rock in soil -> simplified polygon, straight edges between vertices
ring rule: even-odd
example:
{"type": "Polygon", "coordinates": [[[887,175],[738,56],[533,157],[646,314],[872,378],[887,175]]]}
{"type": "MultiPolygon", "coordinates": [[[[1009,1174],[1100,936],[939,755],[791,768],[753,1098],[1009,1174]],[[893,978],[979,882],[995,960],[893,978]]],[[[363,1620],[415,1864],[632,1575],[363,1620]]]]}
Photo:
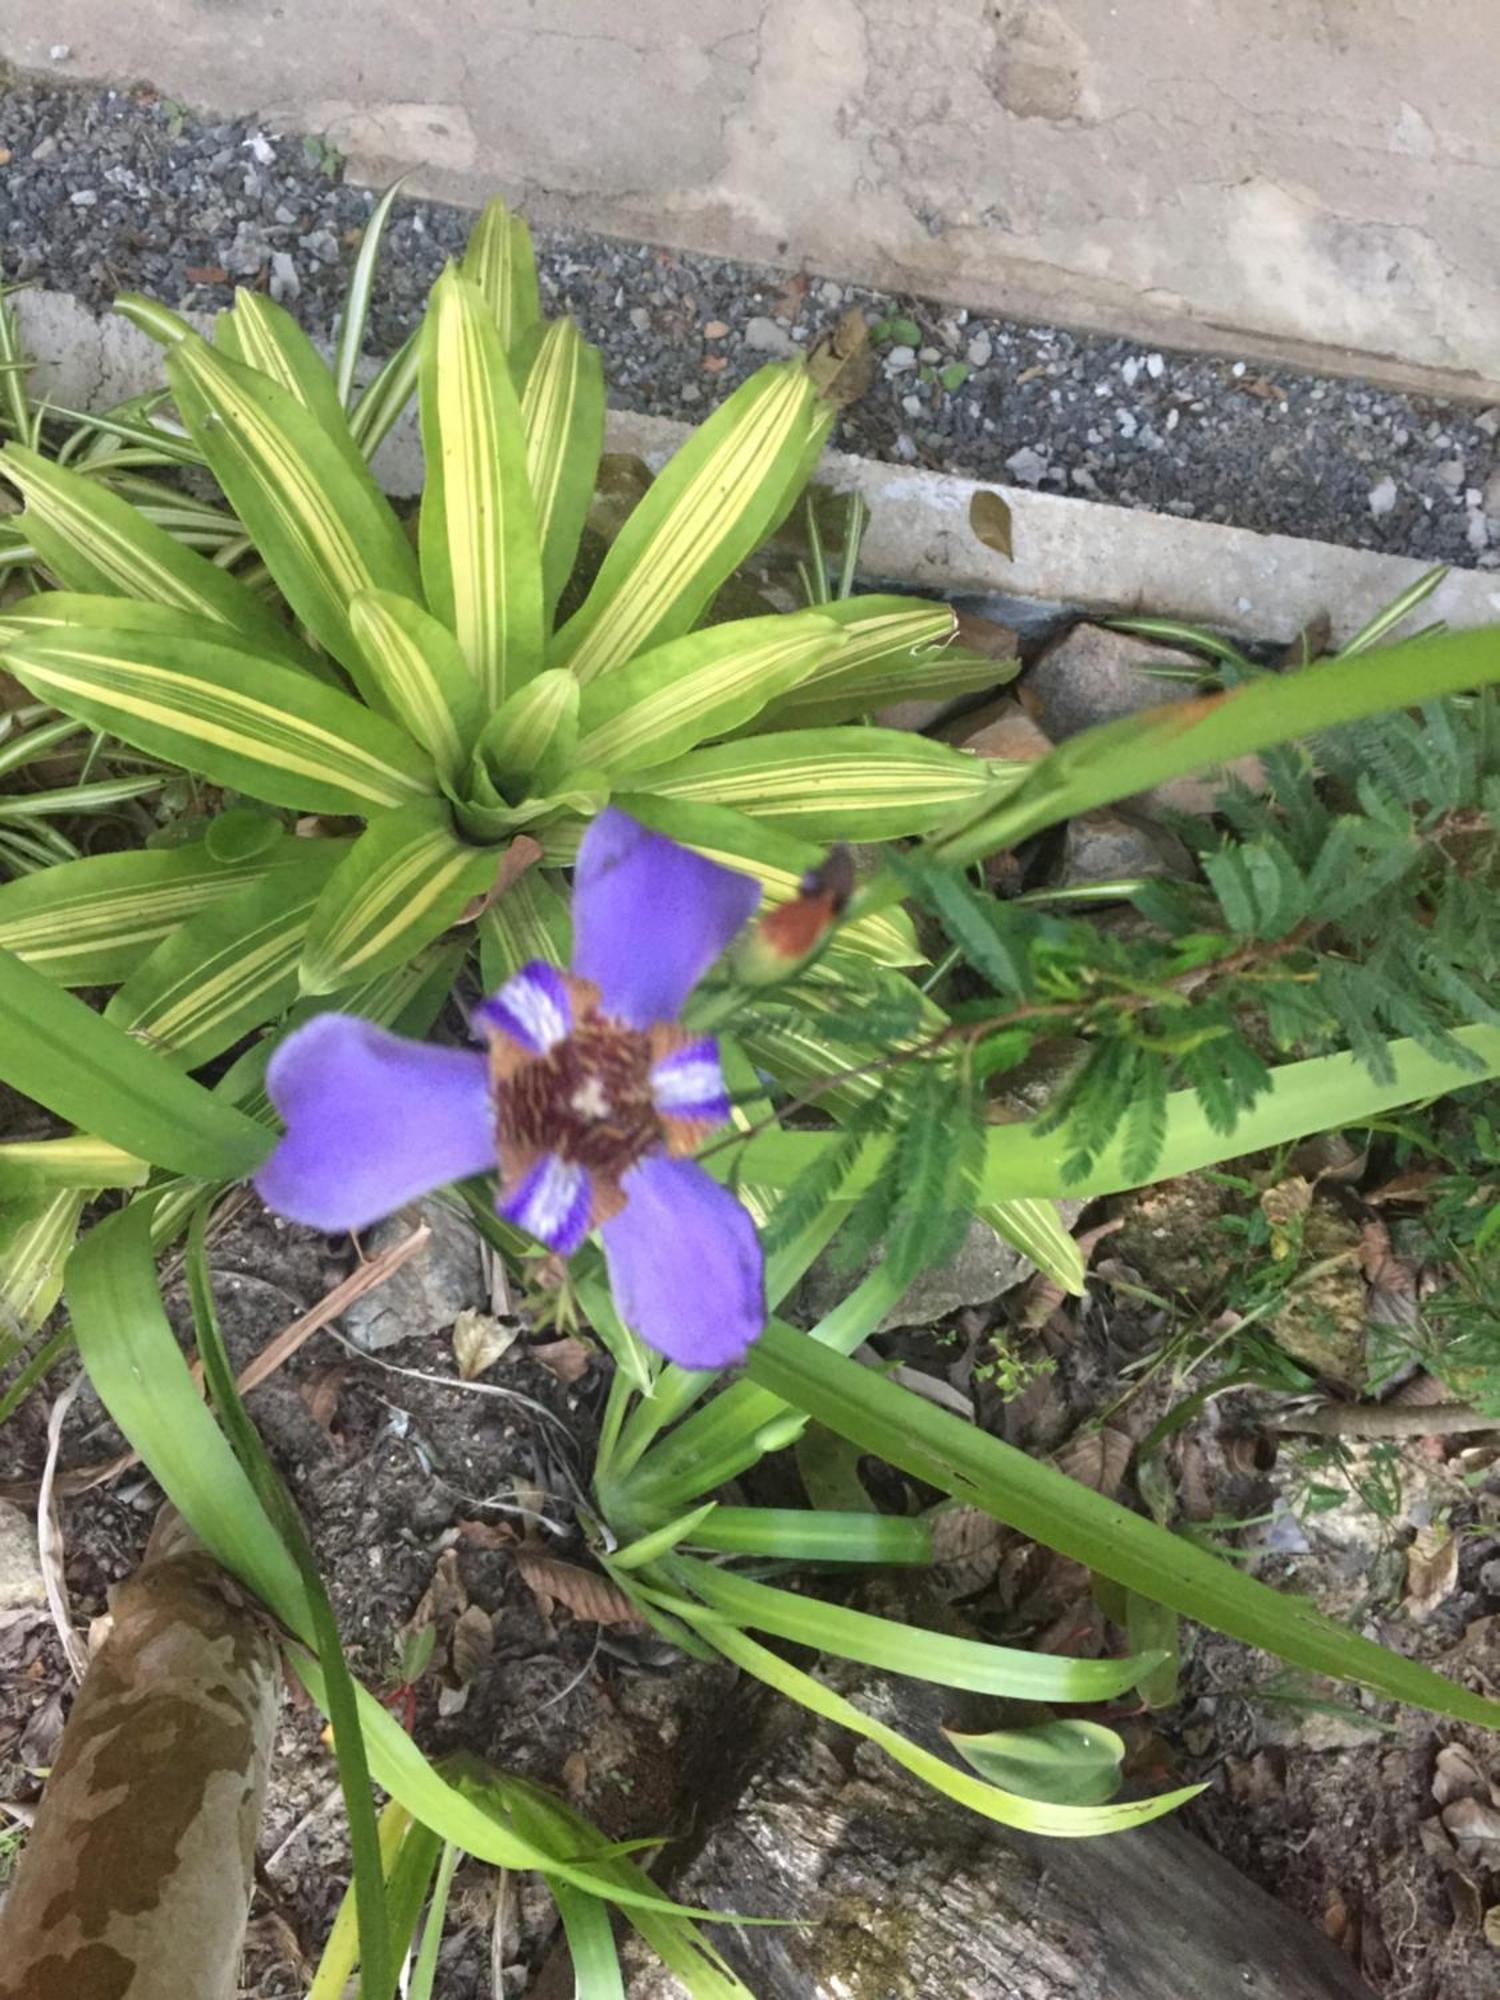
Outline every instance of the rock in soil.
{"type": "Polygon", "coordinates": [[[441,1200],[428,1198],[380,1224],[365,1237],[366,1254],[378,1254],[405,1238],[419,1222],[431,1229],[430,1242],[381,1285],[355,1301],[343,1315],[343,1326],[350,1338],[369,1351],[378,1351],[408,1339],[440,1333],[450,1327],[461,1312],[488,1303],[480,1239],[469,1221],[441,1200]]]}
{"type": "Polygon", "coordinates": [[[1083,813],[1068,821],[1059,884],[1066,888],[1130,878],[1170,875],[1191,879],[1194,867],[1185,846],[1168,831],[1116,810],[1100,809],[1083,813]]]}
{"type": "Polygon", "coordinates": [[[35,1525],[30,1515],[11,1503],[0,1501],[0,1613],[46,1604],[46,1592],[40,1564],[35,1525]]]}
{"type": "MultiPolygon", "coordinates": [[[[930,1325],[963,1308],[987,1305],[1023,1281],[1036,1267],[985,1222],[972,1220],[960,1247],[949,1261],[922,1274],[884,1318],[878,1331],[930,1325]]],[[[834,1309],[849,1293],[861,1275],[841,1270],[827,1253],[810,1267],[798,1294],[798,1314],[814,1321],[834,1309]]]]}

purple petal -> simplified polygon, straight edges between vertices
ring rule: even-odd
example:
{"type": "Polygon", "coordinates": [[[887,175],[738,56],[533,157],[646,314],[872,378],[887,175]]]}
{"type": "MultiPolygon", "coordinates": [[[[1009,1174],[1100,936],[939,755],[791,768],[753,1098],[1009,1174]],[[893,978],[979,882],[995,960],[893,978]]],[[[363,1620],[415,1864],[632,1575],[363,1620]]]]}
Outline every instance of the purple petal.
{"type": "Polygon", "coordinates": [[[592,1203],[592,1186],[586,1168],[549,1153],[535,1164],[512,1191],[498,1199],[495,1207],[502,1218],[517,1225],[566,1258],[579,1248],[588,1232],[592,1203]]]}
{"type": "Polygon", "coordinates": [[[499,1029],[532,1055],[544,1055],[573,1030],[573,1012],[563,972],[545,961],[531,961],[514,974],[495,995],[479,1004],[472,1019],[481,1027],[499,1029]]]}
{"type": "Polygon", "coordinates": [[[731,1104],[719,1061],[717,1040],[706,1036],[690,1042],[658,1060],[652,1067],[650,1078],[654,1106],[662,1116],[697,1123],[723,1124],[730,1116],[731,1104]]]}
{"type": "Polygon", "coordinates": [[[326,1012],[293,1033],[273,1052],[267,1071],[267,1089],[288,1130],[254,1182],[266,1205],[289,1219],[331,1232],[363,1228],[431,1189],[496,1166],[495,1117],[484,1056],[478,1052],[431,1046],[404,1039],[353,1016],[326,1012]]]}
{"type": "Polygon", "coordinates": [[[676,1019],[690,991],[751,915],[761,895],[754,879],[716,864],[610,808],[595,818],[580,847],[573,889],[574,972],[598,984],[604,1011],[637,1027],[676,1019]]]}
{"type": "Polygon", "coordinates": [[[688,1369],[712,1369],[740,1360],[766,1323],[763,1255],[752,1219],[737,1198],[692,1161],[650,1156],[624,1178],[626,1206],[601,1232],[616,1306],[627,1325],[649,1345],[688,1369]]]}

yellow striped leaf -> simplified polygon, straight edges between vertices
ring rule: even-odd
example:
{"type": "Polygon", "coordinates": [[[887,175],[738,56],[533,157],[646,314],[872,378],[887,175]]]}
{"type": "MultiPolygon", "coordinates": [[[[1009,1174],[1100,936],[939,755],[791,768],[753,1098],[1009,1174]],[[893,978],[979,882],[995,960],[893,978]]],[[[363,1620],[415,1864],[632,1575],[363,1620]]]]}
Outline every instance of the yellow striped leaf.
{"type": "Polygon", "coordinates": [[[585,688],[580,711],[579,761],[614,773],[668,761],[706,738],[725,734],[752,718],[769,700],[803,678],[845,642],[836,625],[817,611],[791,615],[741,620],[677,638],[642,655],[585,688]]]}
{"type": "Polygon", "coordinates": [[[432,609],[454,630],[489,709],[495,707],[543,665],[544,631],[540,545],[527,468],[521,411],[496,325],[479,293],[450,268],[434,287],[422,333],[420,400],[427,475],[419,521],[422,575],[432,609]]]}
{"type": "Polygon", "coordinates": [[[121,982],[160,942],[204,910],[233,896],[288,862],[293,843],[284,841],[244,862],[220,863],[200,841],[178,848],[117,853],[84,858],[30,874],[0,886],[0,946],[64,986],[109,986],[121,982]]]}
{"type": "Polygon", "coordinates": [[[435,778],[427,755],[392,724],[338,691],[292,669],[209,641],[198,643],[146,633],[90,631],[27,639],[5,650],[9,670],[39,697],[147,752],[270,803],[302,809],[361,814],[431,792],[435,778]]]}
{"type": "MultiPolygon", "coordinates": [[[[728,808],[657,798],[642,791],[617,795],[614,802],[634,818],[725,865],[751,875],[762,883],[768,906],[794,898],[805,875],[827,857],[825,849],[728,808]]],[[[893,907],[840,926],[829,955],[834,959],[847,952],[886,966],[903,967],[925,962],[910,921],[903,910],[893,907]]],[[[546,838],[547,859],[572,859],[581,831],[559,828],[546,838]]]]}
{"type": "Polygon", "coordinates": [[[68,590],[139,599],[186,614],[241,636],[258,650],[293,659],[300,657],[296,641],[272,610],[228,572],[187,547],[97,480],[56,464],[14,443],[0,454],[0,470],[22,492],[27,504],[21,523],[43,563],[68,590]]]}
{"type": "Polygon", "coordinates": [[[91,1192],[84,1188],[59,1188],[21,1199],[0,1209],[0,1329],[13,1329],[28,1335],[42,1326],[61,1294],[64,1266],[75,1241],[79,1221],[91,1192]]]}
{"type": "Polygon", "coordinates": [[[447,807],[436,800],[406,806],[372,821],[325,888],[308,932],[300,969],[302,990],[321,994],[356,979],[366,979],[410,957],[457,920],[467,905],[492,884],[501,858],[495,849],[473,847],[455,836],[447,807]]]}
{"type": "Polygon", "coordinates": [[[351,627],[367,664],[367,686],[381,697],[376,704],[430,752],[441,775],[451,782],[457,778],[480,726],[482,709],[479,692],[454,634],[411,600],[389,592],[370,592],[357,595],[350,604],[351,627]]]}
{"type": "Polygon", "coordinates": [[[93,1189],[142,1185],[150,1173],[149,1163],[115,1145],[89,1134],[75,1133],[62,1138],[28,1141],[14,1141],[0,1144],[0,1197],[61,1187],[93,1189]]]}
{"type": "Polygon", "coordinates": [[[504,797],[517,801],[541,789],[541,772],[561,780],[576,771],[580,693],[576,680],[565,670],[547,669],[514,692],[491,719],[480,738],[478,752],[490,780],[504,797]]]}
{"type": "Polygon", "coordinates": [[[414,553],[400,523],[356,451],[352,459],[290,391],[274,381],[223,356],[194,335],[178,344],[168,355],[167,370],[181,416],[288,603],[318,641],[359,680],[365,664],[349,624],[349,601],[361,592],[384,588],[420,601],[420,578],[414,553]]]}
{"type": "Polygon", "coordinates": [[[782,519],[811,472],[833,421],[834,407],[819,394],[803,363],[765,367],[737,390],[671,459],[625,522],[584,603],[557,636],[552,663],[570,665],[583,684],[690,630],[719,588],[782,519]]]}
{"type": "Polygon", "coordinates": [[[757,726],[764,729],[820,727],[873,713],[893,703],[911,700],[944,700],[969,692],[987,690],[1013,678],[1020,663],[993,661],[956,644],[957,620],[949,607],[896,596],[865,596],[820,606],[847,634],[845,650],[769,708],[757,726]]]}
{"type": "Polygon", "coordinates": [[[988,1203],[979,1209],[978,1215],[1068,1293],[1081,1297],[1085,1289],[1085,1268],[1081,1250],[1064,1223],[1054,1202],[1039,1198],[1007,1198],[988,1203]]]}
{"type": "Polygon", "coordinates": [[[540,324],[541,312],[534,251],[529,229],[521,217],[513,215],[500,197],[490,199],[469,237],[460,273],[482,296],[508,353],[529,337],[540,324]]]}
{"type": "Polygon", "coordinates": [[[544,605],[549,618],[570,576],[593,495],[604,438],[605,394],[599,350],[585,341],[572,321],[564,318],[550,325],[527,375],[522,403],[528,473],[533,494],[542,553],[544,605]]]}
{"type": "Polygon", "coordinates": [[[364,457],[354,438],[330,368],[306,333],[285,309],[265,296],[242,287],[237,289],[233,311],[218,314],[215,343],[220,353],[266,376],[293,395],[356,470],[363,471],[364,457]]]}
{"type": "Polygon", "coordinates": [[[106,1009],[106,1017],[183,1068],[192,1069],[208,1061],[281,1012],[298,994],[297,970],[310,920],[320,895],[338,864],[352,849],[349,841],[316,839],[291,843],[300,851],[290,864],[197,916],[158,947],[116,992],[106,1009]]]}
{"type": "Polygon", "coordinates": [[[493,993],[516,971],[529,962],[540,960],[563,966],[571,957],[572,925],[567,900],[550,875],[534,869],[521,876],[478,920],[481,974],[486,992],[493,993]]]}
{"type": "Polygon", "coordinates": [[[878,840],[925,833],[949,810],[996,785],[1019,781],[1027,766],[994,764],[907,731],[848,726],[836,729],[754,735],[696,750],[641,775],[639,786],[655,795],[729,806],[815,840],[878,840]]]}

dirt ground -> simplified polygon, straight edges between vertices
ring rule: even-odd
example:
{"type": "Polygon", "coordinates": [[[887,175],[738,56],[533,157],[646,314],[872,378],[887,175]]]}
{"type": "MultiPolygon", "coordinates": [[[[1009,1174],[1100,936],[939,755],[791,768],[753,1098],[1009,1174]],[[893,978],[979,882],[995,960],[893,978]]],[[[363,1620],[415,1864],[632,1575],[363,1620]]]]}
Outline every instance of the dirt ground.
{"type": "MultiPolygon", "coordinates": [[[[323,1332],[249,1400],[252,1413],[304,1510],[354,1665],[434,1752],[462,1748],[560,1788],[612,1836],[687,1835],[730,1789],[755,1737],[755,1709],[729,1671],[685,1661],[648,1633],[586,1622],[529,1587],[517,1552],[578,1558],[577,1518],[607,1375],[597,1356],[570,1382],[535,1357],[527,1332],[477,1384],[457,1381],[448,1339],[438,1335],[361,1358],[323,1332]],[[432,1661],[414,1688],[403,1686],[403,1631],[426,1611],[440,1632],[432,1661]],[[461,1618],[470,1641],[461,1670],[454,1633],[461,1618]]],[[[1500,1956],[1480,1927],[1500,1895],[1500,1846],[1490,1834],[1500,1753],[1481,1733],[1275,1671],[1276,1663],[1208,1633],[1188,1634],[1176,1703],[1110,1718],[1130,1742],[1132,1776],[1150,1786],[1201,1778],[1210,1788],[1189,1811],[1195,1830],[1257,1881],[1337,1937],[1384,2000],[1494,2000],[1500,1956]],[[1442,1806],[1469,1796],[1472,1838],[1445,1830],[1442,1806]]],[[[1148,1495],[1170,1489],[1186,1520],[1254,1550],[1258,1574],[1306,1592],[1358,1628],[1490,1693],[1500,1693],[1500,1473],[1473,1440],[1413,1441],[1380,1462],[1400,1501],[1383,1519],[1357,1498],[1312,1514],[1300,1504],[1312,1475],[1293,1440],[1268,1441],[1266,1396],[1238,1390],[1212,1401],[1156,1455],[1148,1495]],[[1459,1530],[1452,1586],[1420,1614],[1407,1607],[1412,1534],[1441,1513],[1459,1530]]],[[[1082,1308],[1032,1286],[936,1329],[887,1337],[882,1350],[973,1399],[978,1421],[1109,1491],[1126,1462],[1110,1433],[1138,1446],[1181,1392],[1159,1359],[1175,1318],[1139,1295],[1173,1291],[1187,1312],[1181,1259],[1193,1257],[1192,1223],[1151,1194],[1087,1214],[1080,1226],[1124,1217],[1096,1249],[1097,1280],[1082,1308]],[[991,1367],[996,1329],[1040,1374],[1007,1401],[991,1367]]],[[[302,1994],[347,1875],[334,1771],[316,1712],[293,1695],[286,1701],[261,1855],[245,1990],[268,2000],[302,1994]]],[[[952,1534],[935,1580],[954,1617],[987,1637],[1085,1651],[1112,1642],[1081,1571],[980,1520],[952,1534]]],[[[547,2000],[571,1991],[549,1901],[536,1885],[472,1865],[461,1871],[439,1985],[445,2000],[547,2000]]],[[[350,1266],[346,1248],[244,1212],[218,1238],[212,1255],[226,1336],[238,1366],[322,1297],[350,1266]]],[[[0,1621],[0,1799],[33,1801],[60,1729],[69,1683],[44,1612],[0,1621]]],[[[105,1612],[108,1590],[139,1558],[158,1497],[139,1469],[64,1503],[67,1579],[78,1624],[105,1612]]],[[[0,1436],[0,1479],[35,1480],[44,1458],[46,1410],[35,1401],[0,1436]]],[[[107,1460],[119,1443],[86,1390],[65,1429],[64,1466],[107,1460]]],[[[867,1466],[882,1506],[915,1508],[935,1497],[867,1466]]],[[[787,1467],[769,1465],[747,1498],[789,1497],[787,1467]]],[[[897,1574],[880,1580],[881,1608],[899,1610],[911,1587],[897,1574]]]]}

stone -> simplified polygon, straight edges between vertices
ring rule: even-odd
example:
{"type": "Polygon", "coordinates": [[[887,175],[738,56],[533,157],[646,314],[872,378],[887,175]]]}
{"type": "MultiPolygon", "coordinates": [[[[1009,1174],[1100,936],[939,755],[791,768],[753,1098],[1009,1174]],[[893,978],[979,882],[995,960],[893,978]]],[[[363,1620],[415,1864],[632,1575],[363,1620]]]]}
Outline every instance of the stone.
{"type": "Polygon", "coordinates": [[[1453,492],[1459,492],[1467,483],[1466,467],[1462,459],[1454,458],[1443,461],[1437,466],[1435,475],[1439,482],[1453,492]]]}
{"type": "Polygon", "coordinates": [[[631,308],[628,316],[630,324],[636,331],[645,332],[649,330],[651,325],[651,316],[649,310],[643,306],[636,306],[631,308]]]}
{"type": "Polygon", "coordinates": [[[987,332],[982,331],[971,338],[966,349],[966,358],[970,366],[977,370],[989,365],[993,352],[993,343],[991,337],[987,332]]]}
{"type": "Polygon", "coordinates": [[[1370,513],[1374,519],[1384,518],[1393,512],[1397,503],[1397,489],[1394,479],[1386,474],[1369,492],[1368,501],[1370,513]]]}
{"type": "Polygon", "coordinates": [[[0,1615],[23,1608],[45,1606],[46,1591],[40,1564],[35,1526],[32,1516],[10,1502],[0,1501],[0,1615]]]}
{"type": "Polygon", "coordinates": [[[1006,459],[1006,467],[1020,483],[1034,486],[1040,483],[1050,469],[1047,458],[1033,446],[1021,447],[1006,459]]]}
{"type": "Polygon", "coordinates": [[[1487,437],[1493,440],[1500,436],[1500,407],[1490,407],[1474,418],[1474,427],[1487,437]]]}
{"type": "MultiPolygon", "coordinates": [[[[991,1226],[977,1219],[971,1221],[961,1246],[947,1262],[922,1274],[884,1318],[878,1330],[884,1332],[904,1327],[930,1325],[962,1309],[987,1305],[1022,1282],[1035,1268],[1030,1259],[1010,1245],[991,1226]]],[[[812,1323],[836,1307],[854,1288],[865,1271],[845,1272],[836,1267],[833,1256],[825,1254],[810,1267],[797,1295],[798,1313],[812,1323]]]]}
{"type": "Polygon", "coordinates": [[[1059,886],[1068,887],[1167,874],[1189,879],[1193,873],[1191,858],[1182,843],[1164,829],[1111,809],[1095,809],[1074,816],[1067,825],[1059,886]]]}
{"type": "Polygon", "coordinates": [[[405,1340],[439,1334],[450,1328],[460,1312],[488,1305],[481,1241],[468,1220],[439,1199],[430,1197],[403,1210],[364,1235],[366,1254],[376,1254],[404,1238],[418,1221],[427,1223],[432,1233],[426,1249],[398,1268],[384,1283],[354,1302],[342,1317],[347,1337],[369,1351],[379,1351],[405,1340]]]}
{"type": "Polygon", "coordinates": [[[1149,377],[1154,380],[1159,380],[1164,376],[1166,369],[1165,357],[1159,352],[1154,352],[1147,357],[1145,365],[1149,377]]]}
{"type": "Polygon", "coordinates": [[[98,199],[97,190],[87,189],[82,189],[75,192],[69,197],[71,205],[80,209],[96,206],[98,199]]]}
{"type": "Polygon", "coordinates": [[[1500,521],[1500,466],[1496,466],[1488,476],[1482,489],[1482,508],[1486,516],[1493,520],[1500,521]]]}
{"type": "Polygon", "coordinates": [[[799,351],[788,330],[769,317],[758,316],[752,318],[746,323],[743,336],[745,345],[750,349],[776,357],[787,357],[799,351]]]}
{"type": "Polygon", "coordinates": [[[885,372],[890,375],[912,371],[916,366],[916,351],[908,345],[898,344],[890,348],[886,353],[884,362],[885,372]]]}
{"type": "Polygon", "coordinates": [[[1033,762],[1048,754],[1053,747],[1051,740],[1020,703],[1012,697],[1004,696],[960,717],[939,732],[958,747],[988,759],[1010,762],[1033,762]]]}
{"type": "MultiPolygon", "coordinates": [[[[1161,643],[1089,623],[1079,623],[1045,649],[1026,679],[1027,693],[1035,700],[1040,727],[1055,741],[1062,741],[1093,725],[1144,709],[1189,699],[1184,682],[1157,679],[1145,669],[1160,664],[1202,673],[1206,664],[1200,657],[1161,643]]],[[[1210,811],[1223,776],[1193,774],[1166,782],[1136,796],[1135,803],[1144,808],[1167,807],[1196,814],[1210,811]]],[[[1238,758],[1228,769],[1256,790],[1265,782],[1258,757],[1238,758]]]]}

